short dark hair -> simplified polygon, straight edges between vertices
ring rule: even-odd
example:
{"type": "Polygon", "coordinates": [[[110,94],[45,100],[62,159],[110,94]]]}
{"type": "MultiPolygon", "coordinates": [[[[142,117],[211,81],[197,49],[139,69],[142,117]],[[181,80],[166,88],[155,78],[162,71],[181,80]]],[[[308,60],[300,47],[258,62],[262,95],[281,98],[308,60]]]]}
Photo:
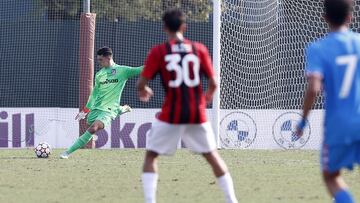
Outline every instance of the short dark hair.
{"type": "Polygon", "coordinates": [[[325,15],[329,22],[330,23],[336,26],[338,26],[343,25],[346,21],[349,14],[351,14],[353,7],[353,1],[351,0],[325,0],[324,3],[324,9],[325,15]]]}
{"type": "Polygon", "coordinates": [[[97,55],[102,56],[112,56],[113,54],[112,49],[110,47],[106,47],[106,46],[101,48],[97,51],[97,55]]]}
{"type": "Polygon", "coordinates": [[[186,19],[185,14],[179,9],[173,9],[166,11],[163,16],[162,19],[166,28],[168,28],[170,31],[175,32],[179,31],[181,25],[185,23],[186,19]]]}

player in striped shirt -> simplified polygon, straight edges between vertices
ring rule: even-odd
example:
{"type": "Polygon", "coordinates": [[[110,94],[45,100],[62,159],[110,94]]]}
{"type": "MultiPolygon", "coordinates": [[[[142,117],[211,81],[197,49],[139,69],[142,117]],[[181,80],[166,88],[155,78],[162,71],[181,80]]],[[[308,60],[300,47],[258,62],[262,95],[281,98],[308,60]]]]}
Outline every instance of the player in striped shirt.
{"type": "Polygon", "coordinates": [[[329,192],[334,199],[336,203],[353,203],[354,201],[348,188],[340,174],[341,169],[346,168],[351,170],[354,164],[360,164],[360,65],[359,61],[360,57],[360,35],[349,30],[349,26],[352,16],[352,6],[353,2],[350,0],[325,0],[324,3],[325,18],[330,28],[328,35],[319,40],[314,42],[309,45],[306,51],[306,60],[307,58],[306,72],[308,79],[308,86],[305,95],[303,118],[298,127],[298,135],[302,135],[302,131],[306,124],[306,119],[318,93],[319,93],[323,85],[325,92],[325,110],[324,137],[320,159],[322,172],[324,181],[329,192]]]}
{"type": "Polygon", "coordinates": [[[157,159],[158,155],[174,155],[181,138],[187,148],[196,153],[202,154],[211,166],[221,188],[224,192],[226,198],[226,202],[231,203],[237,202],[233,186],[233,182],[226,165],[216,150],[215,137],[209,122],[207,122],[206,115],[206,102],[210,103],[217,85],[209,54],[207,49],[203,44],[185,39],[183,35],[186,27],[184,14],[179,10],[172,10],[165,13],[163,17],[164,28],[169,40],[152,48],[146,60],[144,69],[138,82],[138,90],[141,101],[148,101],[153,94],[151,89],[147,85],[148,81],[152,79],[156,74],[160,74],[166,94],[162,109],[157,121],[153,125],[148,137],[147,150],[145,157],[142,179],[146,203],[154,203],[158,177],[157,170],[157,159]],[[209,81],[207,93],[203,94],[200,77],[203,73],[209,81]]]}

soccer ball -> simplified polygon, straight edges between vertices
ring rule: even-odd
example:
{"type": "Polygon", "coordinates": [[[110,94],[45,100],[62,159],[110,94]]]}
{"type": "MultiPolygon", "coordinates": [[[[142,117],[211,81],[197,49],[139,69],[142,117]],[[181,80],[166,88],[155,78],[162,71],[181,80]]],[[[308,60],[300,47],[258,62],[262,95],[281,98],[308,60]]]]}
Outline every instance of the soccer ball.
{"type": "Polygon", "coordinates": [[[40,142],[37,147],[36,147],[34,151],[35,151],[36,156],[39,158],[48,158],[51,153],[51,148],[49,144],[45,142],[40,142]]]}

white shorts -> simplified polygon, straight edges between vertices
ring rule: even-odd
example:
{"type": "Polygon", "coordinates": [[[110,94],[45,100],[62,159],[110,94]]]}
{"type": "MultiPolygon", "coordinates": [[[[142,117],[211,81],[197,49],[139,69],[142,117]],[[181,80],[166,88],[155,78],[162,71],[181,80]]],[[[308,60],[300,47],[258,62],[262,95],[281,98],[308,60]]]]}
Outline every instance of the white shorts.
{"type": "Polygon", "coordinates": [[[180,139],[184,142],[185,146],[195,153],[207,153],[212,151],[216,149],[215,137],[211,126],[209,122],[204,123],[200,124],[171,124],[158,120],[154,122],[148,136],[147,143],[147,150],[155,152],[161,155],[173,155],[180,144],[180,139]]]}

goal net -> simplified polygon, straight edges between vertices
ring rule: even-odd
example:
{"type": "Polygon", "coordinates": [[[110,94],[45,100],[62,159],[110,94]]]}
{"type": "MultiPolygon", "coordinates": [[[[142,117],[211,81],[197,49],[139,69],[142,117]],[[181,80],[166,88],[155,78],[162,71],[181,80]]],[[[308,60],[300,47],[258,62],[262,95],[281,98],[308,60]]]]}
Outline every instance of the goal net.
{"type": "MultiPolygon", "coordinates": [[[[221,95],[220,100],[222,119],[220,128],[223,147],[240,148],[288,148],[318,148],[322,133],[322,120],[323,96],[319,97],[315,104],[313,112],[309,118],[310,124],[306,129],[303,138],[297,141],[292,141],[291,137],[294,133],[295,127],[300,117],[304,90],[306,86],[306,80],[304,76],[304,49],[308,43],[326,34],[327,26],[322,17],[323,11],[323,1],[261,0],[222,0],[221,53],[221,95]]],[[[360,1],[355,1],[355,10],[353,22],[351,26],[356,32],[359,27],[359,11],[360,1]]]]}

